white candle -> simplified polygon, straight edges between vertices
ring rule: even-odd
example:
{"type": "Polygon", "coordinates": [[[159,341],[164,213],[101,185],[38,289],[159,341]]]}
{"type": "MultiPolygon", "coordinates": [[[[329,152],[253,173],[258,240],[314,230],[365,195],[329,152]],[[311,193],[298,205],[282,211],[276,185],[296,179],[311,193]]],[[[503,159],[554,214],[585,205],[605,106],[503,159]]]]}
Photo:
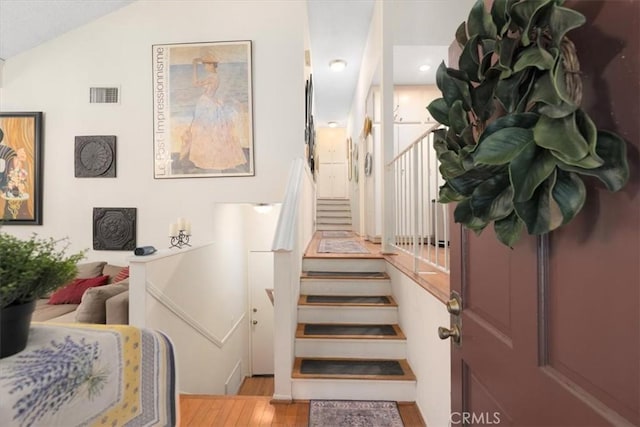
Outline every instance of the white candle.
{"type": "Polygon", "coordinates": [[[191,225],[190,221],[187,220],[185,224],[185,229],[184,227],[185,234],[190,235],[191,235],[191,225]]]}
{"type": "Polygon", "coordinates": [[[169,237],[174,237],[178,235],[178,224],[173,223],[171,224],[170,225],[169,237]]]}
{"type": "Polygon", "coordinates": [[[178,217],[178,221],[177,225],[179,230],[185,230],[185,226],[186,222],[185,218],[180,217],[179,219],[178,217]]]}

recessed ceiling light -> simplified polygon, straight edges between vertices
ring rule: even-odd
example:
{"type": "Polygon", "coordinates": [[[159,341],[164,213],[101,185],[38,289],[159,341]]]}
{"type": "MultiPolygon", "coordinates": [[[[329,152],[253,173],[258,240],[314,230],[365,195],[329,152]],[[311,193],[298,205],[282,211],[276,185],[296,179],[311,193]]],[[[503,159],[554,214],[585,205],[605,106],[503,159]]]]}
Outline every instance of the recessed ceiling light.
{"type": "Polygon", "coordinates": [[[419,71],[424,72],[429,71],[431,68],[431,66],[426,64],[419,66],[419,71]]]}
{"type": "Polygon", "coordinates": [[[337,72],[342,71],[346,68],[347,64],[347,62],[343,60],[339,59],[334,60],[330,61],[329,65],[332,71],[336,71],[337,72]]]}
{"type": "Polygon", "coordinates": [[[268,213],[273,209],[273,205],[266,203],[258,203],[253,206],[254,210],[259,213],[264,214],[268,213]]]}
{"type": "Polygon", "coordinates": [[[338,126],[338,123],[334,121],[330,121],[329,123],[328,121],[328,126],[332,128],[334,128],[338,126]]]}

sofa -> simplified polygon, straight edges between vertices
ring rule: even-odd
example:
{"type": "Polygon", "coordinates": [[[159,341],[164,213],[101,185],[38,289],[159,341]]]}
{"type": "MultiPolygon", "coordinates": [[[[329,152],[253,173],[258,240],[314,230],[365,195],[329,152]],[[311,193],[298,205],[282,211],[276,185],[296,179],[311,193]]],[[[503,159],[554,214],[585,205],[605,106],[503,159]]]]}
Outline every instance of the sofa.
{"type": "Polygon", "coordinates": [[[78,272],[74,281],[62,287],[46,297],[38,300],[32,316],[32,321],[39,322],[50,322],[108,324],[128,324],[129,288],[128,267],[112,265],[102,261],[78,264],[78,272]],[[71,298],[66,297],[72,287],[75,295],[71,298]],[[81,291],[81,300],[77,300],[81,291]],[[64,301],[71,299],[75,301],[64,301]]]}

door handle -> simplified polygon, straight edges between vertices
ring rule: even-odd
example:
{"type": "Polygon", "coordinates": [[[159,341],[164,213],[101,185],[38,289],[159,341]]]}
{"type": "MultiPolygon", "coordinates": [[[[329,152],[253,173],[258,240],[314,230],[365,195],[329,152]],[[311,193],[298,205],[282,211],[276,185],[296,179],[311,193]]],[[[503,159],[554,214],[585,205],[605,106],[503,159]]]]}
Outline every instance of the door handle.
{"type": "Polygon", "coordinates": [[[257,320],[253,320],[252,323],[254,325],[258,324],[258,321],[257,320]]]}
{"type": "Polygon", "coordinates": [[[455,316],[456,316],[460,315],[461,311],[461,305],[459,300],[456,295],[452,295],[454,296],[446,303],[446,308],[449,313],[455,316]]]}
{"type": "Polygon", "coordinates": [[[449,301],[446,304],[446,308],[450,316],[450,328],[442,327],[438,328],[438,337],[443,340],[451,338],[455,344],[459,346],[461,343],[461,336],[462,320],[461,316],[462,308],[462,303],[460,294],[452,290],[449,301]]]}
{"type": "Polygon", "coordinates": [[[448,329],[444,327],[439,327],[438,330],[438,335],[440,339],[444,340],[450,338],[452,338],[455,343],[458,344],[460,343],[460,331],[457,325],[453,325],[452,329],[448,329]]]}

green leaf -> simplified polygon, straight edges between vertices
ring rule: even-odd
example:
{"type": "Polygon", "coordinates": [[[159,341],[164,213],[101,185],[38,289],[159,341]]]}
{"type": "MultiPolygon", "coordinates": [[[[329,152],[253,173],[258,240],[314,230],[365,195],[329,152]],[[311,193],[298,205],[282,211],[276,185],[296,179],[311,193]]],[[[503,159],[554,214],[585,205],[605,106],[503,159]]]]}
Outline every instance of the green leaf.
{"type": "Polygon", "coordinates": [[[513,67],[513,72],[516,73],[528,67],[534,67],[540,70],[551,70],[555,63],[554,57],[546,50],[538,44],[530,46],[519,53],[516,61],[513,67]]]}
{"type": "Polygon", "coordinates": [[[479,163],[495,165],[502,165],[510,162],[529,144],[533,144],[533,132],[529,129],[514,127],[509,127],[498,130],[482,140],[478,145],[473,155],[475,163],[479,163]]]}
{"type": "Polygon", "coordinates": [[[508,174],[505,173],[495,176],[487,180],[478,186],[472,194],[470,201],[471,206],[474,216],[486,221],[498,220],[507,217],[513,210],[513,188],[511,187],[508,174]]]}
{"type": "Polygon", "coordinates": [[[434,139],[433,145],[436,152],[438,156],[445,152],[449,151],[446,140],[446,135],[447,129],[437,129],[433,131],[434,139]]]}
{"type": "Polygon", "coordinates": [[[579,110],[569,116],[555,119],[542,115],[534,128],[534,138],[537,145],[547,149],[558,159],[567,164],[584,168],[591,169],[601,166],[603,162],[595,152],[595,144],[587,141],[581,132],[578,123],[584,131],[588,138],[592,139],[592,123],[584,113],[578,113],[579,110]]]}
{"type": "Polygon", "coordinates": [[[528,46],[531,42],[529,38],[529,32],[536,24],[538,16],[544,11],[544,9],[552,4],[553,0],[525,0],[514,4],[511,8],[510,13],[513,20],[516,24],[522,28],[521,38],[523,46],[528,46]]]}
{"type": "Polygon", "coordinates": [[[559,163],[558,166],[563,170],[575,172],[596,177],[603,182],[609,191],[617,191],[624,187],[629,178],[629,167],[627,159],[627,151],[626,142],[618,136],[608,131],[598,131],[596,150],[598,155],[603,159],[604,163],[602,166],[592,169],[586,169],[559,163]]]}
{"type": "Polygon", "coordinates": [[[467,196],[471,196],[476,187],[495,175],[501,173],[507,169],[503,166],[493,166],[479,165],[467,171],[460,175],[447,180],[450,187],[460,194],[467,196]]]}
{"type": "Polygon", "coordinates": [[[480,120],[485,121],[489,119],[493,114],[495,110],[494,94],[499,78],[499,70],[495,69],[490,69],[482,82],[472,90],[471,95],[473,109],[476,115],[480,120]]]}
{"type": "Polygon", "coordinates": [[[557,174],[557,179],[552,191],[553,198],[557,203],[562,214],[563,219],[562,224],[564,225],[573,219],[582,208],[586,199],[586,190],[583,181],[574,173],[559,170],[557,174]]]}
{"type": "Polygon", "coordinates": [[[499,56],[498,61],[498,67],[502,70],[507,72],[500,77],[502,78],[508,78],[512,73],[511,67],[513,62],[515,51],[519,44],[519,40],[507,37],[506,37],[499,41],[496,47],[496,52],[499,56]]]}
{"type": "Polygon", "coordinates": [[[470,124],[461,132],[460,137],[460,139],[462,142],[461,146],[475,146],[475,142],[473,134],[473,126],[474,125],[470,124]]]}
{"type": "Polygon", "coordinates": [[[467,27],[470,38],[475,35],[486,36],[493,38],[495,38],[497,33],[495,24],[493,22],[491,15],[486,11],[483,0],[477,0],[469,14],[467,22],[467,27]]]}
{"type": "MultiPolygon", "coordinates": [[[[494,52],[491,52],[484,55],[481,61],[478,72],[481,79],[485,79],[487,74],[492,70],[496,70],[500,73],[500,69],[496,67],[492,67],[493,63],[493,58],[494,52]]],[[[498,76],[499,78],[499,73],[498,76]]]]}
{"type": "Polygon", "coordinates": [[[444,99],[445,98],[438,98],[430,103],[427,108],[432,117],[437,121],[445,126],[449,126],[449,121],[448,117],[449,107],[444,99]]]}
{"type": "Polygon", "coordinates": [[[464,141],[457,135],[452,127],[449,127],[446,131],[445,141],[447,145],[448,150],[454,151],[455,153],[459,153],[462,146],[464,146],[464,141]]]}
{"type": "Polygon", "coordinates": [[[535,113],[518,113],[516,114],[506,115],[499,118],[486,127],[484,131],[480,136],[478,143],[479,144],[494,133],[502,129],[514,127],[528,129],[533,127],[537,122],[539,118],[539,115],[535,113]]]}
{"type": "Polygon", "coordinates": [[[459,69],[465,72],[471,81],[479,82],[479,61],[478,50],[479,36],[475,34],[467,43],[464,47],[460,55],[458,63],[459,65],[459,69]]]}
{"type": "Polygon", "coordinates": [[[530,102],[544,104],[539,107],[539,111],[543,114],[552,118],[560,118],[568,115],[574,112],[579,107],[571,101],[563,99],[560,92],[555,83],[552,71],[545,73],[536,80],[529,100],[530,102]]]}
{"type": "Polygon", "coordinates": [[[520,85],[524,83],[528,84],[530,76],[530,70],[526,69],[512,75],[508,78],[500,80],[496,86],[495,95],[500,102],[507,113],[514,113],[520,100],[520,85]]]}
{"type": "Polygon", "coordinates": [[[461,71],[447,68],[443,60],[436,73],[436,82],[438,87],[441,91],[446,102],[450,107],[457,100],[462,100],[466,110],[469,110],[471,105],[469,87],[465,73],[461,71]]]}
{"type": "Polygon", "coordinates": [[[497,237],[500,242],[511,248],[519,241],[521,233],[524,228],[524,224],[514,211],[509,216],[494,223],[494,228],[497,237]]]}
{"type": "Polygon", "coordinates": [[[467,228],[472,230],[478,234],[488,225],[488,222],[474,216],[471,208],[470,201],[467,199],[459,202],[456,207],[454,211],[454,222],[463,224],[467,228]]]}
{"type": "Polygon", "coordinates": [[[440,187],[439,192],[439,196],[438,203],[448,203],[462,201],[465,198],[454,190],[445,183],[444,185],[440,187]]]}
{"type": "Polygon", "coordinates": [[[546,233],[562,225],[563,217],[559,207],[552,196],[552,189],[555,184],[556,178],[555,172],[537,188],[532,198],[524,202],[515,202],[514,205],[516,213],[526,225],[528,233],[538,235],[546,233]]]}
{"type": "Polygon", "coordinates": [[[519,202],[523,202],[530,199],[533,195],[538,186],[550,176],[555,169],[556,163],[554,159],[547,150],[541,149],[531,140],[511,162],[509,166],[510,179],[514,189],[514,201],[519,202]]]}
{"type": "Polygon", "coordinates": [[[465,45],[468,41],[468,39],[466,31],[466,22],[462,22],[458,27],[455,33],[455,38],[458,43],[461,47],[465,45]]]}
{"type": "MultiPolygon", "coordinates": [[[[467,172],[463,167],[461,162],[458,156],[452,151],[447,151],[438,156],[438,159],[440,162],[439,170],[443,177],[448,181],[449,181],[463,175],[467,172]]],[[[462,194],[456,187],[452,186],[455,190],[462,194]]]]}
{"type": "Polygon", "coordinates": [[[464,110],[462,100],[458,100],[452,104],[449,113],[449,121],[450,127],[456,134],[460,134],[469,124],[467,117],[467,112],[464,110]]]}
{"type": "Polygon", "coordinates": [[[491,8],[491,15],[494,22],[496,26],[498,35],[502,35],[506,31],[507,21],[508,23],[507,14],[507,0],[494,0],[493,4],[491,8]]]}
{"type": "Polygon", "coordinates": [[[549,25],[554,44],[558,46],[566,33],[571,30],[582,26],[586,21],[585,17],[579,12],[572,9],[565,8],[554,4],[549,17],[549,25]]]}

